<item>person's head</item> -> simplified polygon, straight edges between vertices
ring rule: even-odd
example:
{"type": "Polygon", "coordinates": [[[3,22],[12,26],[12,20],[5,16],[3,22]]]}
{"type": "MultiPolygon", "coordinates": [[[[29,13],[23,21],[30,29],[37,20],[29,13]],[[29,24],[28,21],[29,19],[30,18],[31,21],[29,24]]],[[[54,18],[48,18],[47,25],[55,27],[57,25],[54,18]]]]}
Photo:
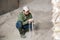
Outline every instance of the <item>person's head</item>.
{"type": "Polygon", "coordinates": [[[29,10],[30,9],[26,6],[24,6],[23,9],[24,14],[27,15],[30,13],[29,10]]]}

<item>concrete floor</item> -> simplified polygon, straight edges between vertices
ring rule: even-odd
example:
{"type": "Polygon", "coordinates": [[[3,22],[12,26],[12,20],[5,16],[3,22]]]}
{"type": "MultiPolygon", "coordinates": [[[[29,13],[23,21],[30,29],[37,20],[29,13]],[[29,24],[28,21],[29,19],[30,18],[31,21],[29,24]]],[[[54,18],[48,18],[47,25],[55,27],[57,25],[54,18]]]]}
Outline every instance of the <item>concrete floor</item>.
{"type": "MultiPolygon", "coordinates": [[[[21,4],[20,8],[17,9],[13,11],[6,14],[0,16],[0,22],[1,20],[0,25],[0,40],[53,40],[52,36],[53,32],[52,31],[53,23],[51,22],[52,16],[52,11],[51,13],[52,8],[50,0],[34,0],[29,2],[26,0],[25,4],[24,1],[25,0],[21,0],[20,6],[21,4]],[[17,20],[17,17],[18,13],[23,9],[21,7],[25,5],[28,5],[30,8],[32,14],[35,22],[34,29],[34,34],[30,34],[28,31],[26,34],[26,38],[21,38],[17,29],[16,30],[15,24],[17,20]],[[32,37],[29,36],[32,35],[32,37]],[[30,37],[30,38],[29,39],[29,37],[30,37]]],[[[33,32],[32,31],[32,33],[33,33],[33,32]]]]}

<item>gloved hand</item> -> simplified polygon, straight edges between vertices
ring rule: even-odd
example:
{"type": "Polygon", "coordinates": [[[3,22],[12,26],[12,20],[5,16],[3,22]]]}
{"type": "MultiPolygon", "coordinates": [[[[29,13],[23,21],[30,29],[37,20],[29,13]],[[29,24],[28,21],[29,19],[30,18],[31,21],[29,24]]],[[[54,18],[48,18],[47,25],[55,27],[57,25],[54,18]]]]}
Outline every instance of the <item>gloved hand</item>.
{"type": "Polygon", "coordinates": [[[33,19],[29,19],[28,22],[31,23],[33,22],[33,19]]]}

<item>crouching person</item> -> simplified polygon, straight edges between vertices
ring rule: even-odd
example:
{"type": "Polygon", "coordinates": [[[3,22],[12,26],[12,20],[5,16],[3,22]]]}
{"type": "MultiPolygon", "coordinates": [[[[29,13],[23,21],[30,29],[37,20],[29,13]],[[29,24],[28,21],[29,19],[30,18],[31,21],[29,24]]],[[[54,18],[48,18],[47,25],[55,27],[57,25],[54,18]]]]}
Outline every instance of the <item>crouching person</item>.
{"type": "Polygon", "coordinates": [[[25,34],[28,30],[29,32],[29,26],[30,24],[30,29],[32,32],[32,21],[33,23],[32,15],[29,11],[29,9],[26,5],[24,8],[23,6],[23,10],[20,14],[19,12],[18,19],[16,25],[16,26],[20,33],[21,37],[25,37],[25,34]]]}

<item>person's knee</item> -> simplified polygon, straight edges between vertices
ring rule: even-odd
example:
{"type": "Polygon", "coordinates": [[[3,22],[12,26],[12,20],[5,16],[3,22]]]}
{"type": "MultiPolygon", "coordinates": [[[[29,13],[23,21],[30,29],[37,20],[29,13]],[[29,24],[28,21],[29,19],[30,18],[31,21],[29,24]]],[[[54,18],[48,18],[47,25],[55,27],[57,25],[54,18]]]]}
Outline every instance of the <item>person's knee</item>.
{"type": "Polygon", "coordinates": [[[32,29],[32,24],[28,24],[24,26],[25,29],[29,29],[29,27],[31,31],[32,29]]]}
{"type": "Polygon", "coordinates": [[[17,21],[16,26],[16,28],[21,28],[22,26],[22,22],[21,21],[17,21]]]}

